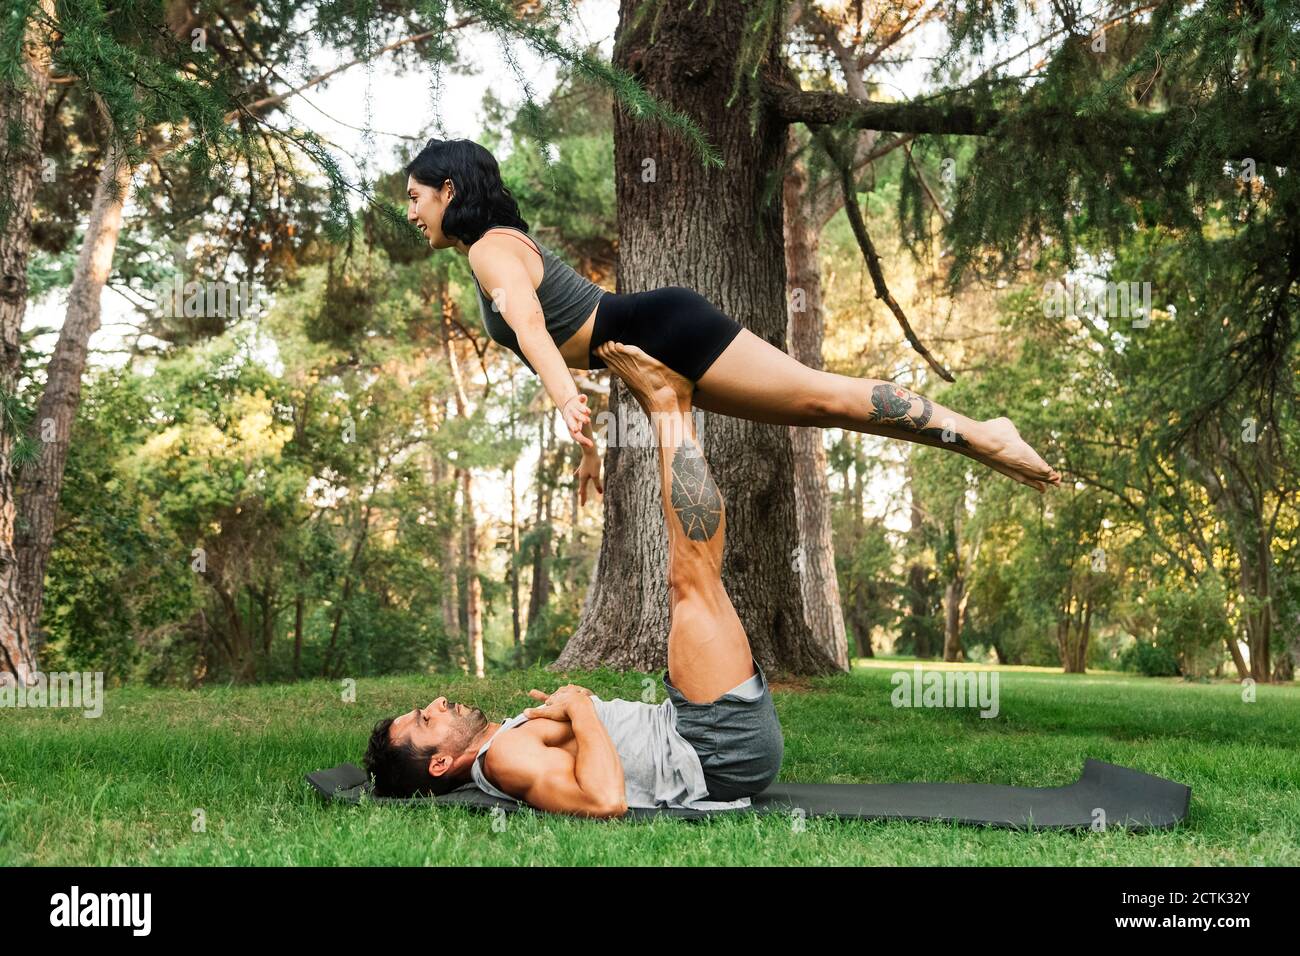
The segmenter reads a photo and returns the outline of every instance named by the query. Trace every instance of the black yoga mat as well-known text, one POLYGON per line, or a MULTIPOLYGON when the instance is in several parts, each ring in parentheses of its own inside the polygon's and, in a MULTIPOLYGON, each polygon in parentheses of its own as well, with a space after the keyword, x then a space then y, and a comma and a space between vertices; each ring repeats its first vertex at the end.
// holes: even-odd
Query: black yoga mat
MULTIPOLYGON (((964 824, 1011 828, 1073 829, 1089 827, 1104 814, 1104 827, 1138 830, 1171 828, 1187 816, 1191 791, 1188 786, 1154 775, 1088 758, 1079 779, 1068 786, 1041 788, 962 783, 776 783, 753 798, 748 808, 705 811, 680 808, 630 808, 624 819, 640 819, 663 815, 691 819, 726 813, 782 813, 857 819, 945 820, 964 824)), ((364 771, 351 763, 305 775, 310 784, 327 799, 355 804, 364 800, 380 804, 463 806, 486 811, 498 806, 509 813, 527 807, 521 802, 493 797, 469 783, 441 797, 377 798, 369 795, 370 784, 364 771)))

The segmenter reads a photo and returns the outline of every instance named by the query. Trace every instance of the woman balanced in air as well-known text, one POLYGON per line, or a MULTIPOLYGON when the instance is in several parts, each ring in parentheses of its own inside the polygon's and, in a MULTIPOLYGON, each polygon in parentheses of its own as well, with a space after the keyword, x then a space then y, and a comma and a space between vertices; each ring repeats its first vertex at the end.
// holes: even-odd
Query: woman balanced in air
POLYGON ((691 289, 675 286, 630 293, 611 293, 584 278, 532 237, 490 151, 469 140, 431 140, 407 167, 408 216, 435 249, 451 248, 467 256, 476 281, 483 321, 491 339, 511 349, 540 379, 584 453, 577 473, 580 499, 585 504, 588 481, 603 493, 598 452, 591 434, 589 409, 569 370, 608 368, 600 353, 642 350, 694 384, 693 404, 706 410, 763 423, 843 428, 947 448, 962 453, 1041 492, 1061 478, 1020 436, 1009 418, 975 421, 891 382, 856 378, 810 368, 748 330, 691 289))

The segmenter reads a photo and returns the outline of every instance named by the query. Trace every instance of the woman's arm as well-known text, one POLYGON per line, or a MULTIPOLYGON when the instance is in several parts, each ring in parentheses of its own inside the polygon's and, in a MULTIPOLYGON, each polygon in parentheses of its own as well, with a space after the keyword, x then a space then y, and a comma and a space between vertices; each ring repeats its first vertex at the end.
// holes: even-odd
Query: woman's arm
POLYGON ((590 416, 585 397, 578 388, 564 358, 545 327, 538 304, 537 320, 527 320, 518 327, 509 317, 507 321, 515 331, 521 351, 537 372, 547 392, 561 412, 572 437, 583 446, 584 454, 596 451, 590 428, 590 416))
POLYGON ((515 334, 521 351, 535 370, 548 394, 562 414, 572 437, 587 450, 596 450, 589 428, 590 414, 563 356, 546 329, 544 314, 521 256, 512 246, 498 245, 509 237, 485 236, 470 247, 469 256, 471 268, 515 334))

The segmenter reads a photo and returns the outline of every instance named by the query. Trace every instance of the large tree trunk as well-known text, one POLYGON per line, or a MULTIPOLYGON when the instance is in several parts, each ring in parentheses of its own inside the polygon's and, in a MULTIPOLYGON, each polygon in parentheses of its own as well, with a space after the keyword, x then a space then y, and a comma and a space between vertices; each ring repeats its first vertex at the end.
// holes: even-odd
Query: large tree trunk
MULTIPOLYGON (((799 544, 795 560, 804 600, 805 619, 816 639, 846 671, 849 667, 846 634, 835 567, 826 476, 826 459, 821 428, 790 426, 799 544)), ((822 369, 823 320, 818 252, 820 227, 810 206, 807 171, 802 160, 795 161, 784 181, 784 217, 789 315, 788 328, 792 356, 811 368, 822 369)), ((789 130, 789 150, 798 146, 793 129, 789 130)))
POLYGON ((64 322, 47 369, 47 379, 30 432, 39 454, 21 470, 18 489, 19 527, 17 546, 23 607, 33 629, 39 625, 43 603, 44 574, 53 541, 59 498, 72 428, 78 410, 90 339, 101 325, 101 295, 108 279, 120 231, 132 170, 110 129, 104 160, 69 293, 64 322))
MULTIPOLYGON (((787 326, 780 193, 762 203, 766 181, 778 168, 786 145, 785 127, 761 107, 751 130, 750 105, 742 89, 728 104, 748 6, 738 0, 719 0, 705 9, 686 0, 665 0, 633 27, 636 0, 621 0, 613 60, 663 101, 693 117, 725 160, 725 169, 706 168, 686 140, 661 126, 615 112, 615 166, 620 228, 619 288, 623 293, 679 284, 692 288, 768 342, 784 347, 787 326)), ((805 620, 799 581, 789 557, 798 543, 789 429, 705 413, 700 429, 701 443, 726 504, 728 532, 721 576, 760 664, 777 672, 828 673, 839 669, 835 659, 816 641, 805 620)), ((610 666, 656 672, 666 665, 669 607, 666 580, 666 537, 655 448, 611 444, 606 463, 605 529, 593 582, 578 629, 554 666, 558 669, 610 666)), ((620 380, 613 383, 610 406, 626 421, 645 416, 620 380)), ((779 64, 783 30, 771 30, 768 63, 779 64)))
MULTIPOLYGON (((44 103, 49 84, 51 36, 48 24, 55 16, 53 0, 38 0, 43 19, 30 19, 23 40, 21 72, 17 83, 0 78, 0 213, 0 380, 0 402, 15 401, 21 367, 20 332, 27 304, 31 217, 45 124, 44 103)), ((38 666, 30 643, 31 621, 25 609, 21 585, 21 573, 15 548, 17 512, 12 454, 17 435, 5 417, 0 417, 0 680, 8 673, 24 684, 31 681, 38 666)))

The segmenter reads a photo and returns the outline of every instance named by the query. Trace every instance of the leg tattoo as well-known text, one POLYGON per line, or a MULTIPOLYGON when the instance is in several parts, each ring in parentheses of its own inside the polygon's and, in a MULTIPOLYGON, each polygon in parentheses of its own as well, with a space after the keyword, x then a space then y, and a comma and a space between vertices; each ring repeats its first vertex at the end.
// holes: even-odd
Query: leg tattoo
POLYGON ((671 498, 672 506, 688 538, 697 541, 709 541, 719 529, 723 505, 721 496, 709 470, 701 448, 690 436, 686 436, 674 452, 671 464, 671 498))
POLYGON ((883 383, 875 386, 872 391, 872 408, 869 415, 871 421, 894 426, 922 435, 964 447, 969 447, 968 440, 954 429, 946 429, 929 425, 933 412, 933 406, 930 400, 900 386, 883 383), (910 412, 913 402, 921 402, 922 410, 915 415, 910 412), (947 439, 945 432, 954 436, 947 439))

